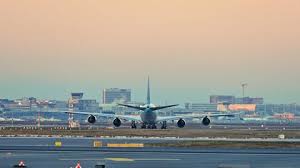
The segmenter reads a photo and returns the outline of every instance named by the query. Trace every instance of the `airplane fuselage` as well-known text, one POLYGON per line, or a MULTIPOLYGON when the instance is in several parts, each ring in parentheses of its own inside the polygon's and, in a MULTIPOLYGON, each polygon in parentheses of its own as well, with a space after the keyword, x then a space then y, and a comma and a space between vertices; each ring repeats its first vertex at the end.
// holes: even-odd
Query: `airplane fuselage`
POLYGON ((150 124, 154 124, 156 123, 157 115, 154 111, 149 108, 147 108, 141 113, 140 117, 141 115, 141 121, 142 119, 143 123, 148 125, 148 124, 152 125, 150 124))

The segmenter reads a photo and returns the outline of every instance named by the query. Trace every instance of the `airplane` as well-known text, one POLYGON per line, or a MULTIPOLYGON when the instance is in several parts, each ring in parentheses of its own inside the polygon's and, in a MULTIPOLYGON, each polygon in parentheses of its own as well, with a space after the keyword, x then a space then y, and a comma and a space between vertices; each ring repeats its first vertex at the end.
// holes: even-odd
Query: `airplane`
POLYGON ((0 112, 3 112, 5 108, 5 106, 4 105, 0 103, 0 112))
POLYGON ((145 105, 140 106, 136 106, 127 104, 123 104, 119 103, 118 105, 121 106, 134 109, 139 110, 140 114, 139 116, 129 115, 106 114, 102 113, 86 112, 65 112, 68 113, 86 115, 90 115, 87 119, 88 122, 92 124, 96 123, 97 117, 115 118, 114 119, 112 124, 116 127, 120 127, 122 123, 122 120, 127 121, 132 121, 131 126, 132 130, 137 128, 137 123, 141 123, 141 128, 144 129, 157 129, 157 124, 161 122, 161 129, 167 129, 167 121, 173 121, 177 120, 177 125, 179 128, 183 128, 186 124, 185 119, 200 118, 202 118, 202 124, 206 126, 208 126, 211 122, 209 118, 212 117, 228 116, 232 117, 235 115, 231 114, 201 114, 197 115, 169 116, 157 116, 157 115, 156 111, 159 110, 174 107, 179 105, 175 104, 163 106, 155 106, 155 105, 151 103, 150 92, 150 80, 148 76, 147 99, 147 101, 145 105))

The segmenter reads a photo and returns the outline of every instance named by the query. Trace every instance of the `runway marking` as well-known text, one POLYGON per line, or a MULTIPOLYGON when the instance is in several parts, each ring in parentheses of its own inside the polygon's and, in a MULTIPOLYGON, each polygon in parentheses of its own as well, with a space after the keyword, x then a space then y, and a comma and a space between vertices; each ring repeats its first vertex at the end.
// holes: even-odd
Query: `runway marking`
POLYGON ((148 158, 150 159, 144 158, 146 159, 134 159, 137 161, 179 161, 182 159, 162 159, 164 158, 160 159, 157 159, 153 158, 155 159, 148 158))
MULTIPOLYGON (((282 152, 251 152, 251 150, 248 154, 246 151, 238 152, 240 151, 204 151, 186 152, 182 151, 178 152, 174 152, 170 151, 172 152, 163 152, 164 154, 177 156, 175 155, 213 155, 218 154, 227 155, 259 155, 266 156, 287 155, 299 155, 300 153, 300 152, 290 152, 286 151, 282 152)), ((29 155, 27 156, 42 155, 53 155, 60 156, 64 157, 65 154, 74 153, 74 151, 37 151, 23 150, 25 151, 19 150, 0 150, 0 156, 7 155, 7 153, 10 153, 9 157, 10 156, 24 156, 29 155)), ((115 151, 117 152, 111 151, 92 151, 90 152, 85 152, 82 154, 86 154, 95 153, 103 155, 108 154, 123 154, 127 152, 123 152, 115 151)), ((137 151, 130 151, 131 154, 147 154, 151 155, 151 154, 155 155, 159 151, 147 151, 143 152, 137 151)))
POLYGON ((90 158, 78 159, 73 159, 63 158, 58 160, 63 161, 104 161, 105 159, 90 158))
POLYGON ((182 159, 172 159, 156 158, 140 158, 136 159, 124 158, 105 158, 105 160, 118 161, 179 161, 182 159))
POLYGON ((131 162, 135 161, 134 159, 126 158, 106 158, 102 159, 92 158, 76 159, 68 159, 64 158, 62 159, 58 159, 61 161, 103 161, 107 160, 119 162, 131 162))
POLYGON ((105 158, 105 160, 108 160, 118 162, 131 162, 136 161, 134 159, 126 158, 105 158))
POLYGON ((63 161, 101 161, 108 160, 118 162, 125 162, 142 161, 179 161, 182 159, 172 159, 156 158, 135 158, 137 159, 133 158, 106 158, 102 159, 96 158, 88 158, 78 159, 74 158, 70 159, 66 158, 62 158, 58 160, 63 161))

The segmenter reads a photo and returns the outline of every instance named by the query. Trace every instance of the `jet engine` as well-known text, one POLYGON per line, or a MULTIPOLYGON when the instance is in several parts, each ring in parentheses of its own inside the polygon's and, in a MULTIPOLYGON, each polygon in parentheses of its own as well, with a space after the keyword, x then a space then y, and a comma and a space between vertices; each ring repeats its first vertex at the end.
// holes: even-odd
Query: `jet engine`
POLYGON ((95 116, 91 115, 90 115, 87 120, 89 123, 94 124, 96 121, 97 120, 95 116))
POLYGON ((119 118, 115 118, 117 119, 114 119, 113 124, 115 127, 120 127, 121 125, 121 120, 119 118))
POLYGON ((177 123, 177 125, 179 128, 183 128, 185 125, 185 121, 183 119, 179 119, 177 123))
POLYGON ((203 118, 202 123, 204 126, 208 126, 210 123, 211 122, 209 118, 207 116, 203 118))

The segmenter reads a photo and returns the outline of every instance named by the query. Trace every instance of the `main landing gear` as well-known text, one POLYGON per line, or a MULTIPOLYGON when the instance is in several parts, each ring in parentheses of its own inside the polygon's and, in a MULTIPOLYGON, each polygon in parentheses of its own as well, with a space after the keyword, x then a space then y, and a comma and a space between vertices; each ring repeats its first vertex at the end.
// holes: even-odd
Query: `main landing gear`
POLYGON ((154 124, 150 124, 146 127, 149 129, 157 129, 156 125, 154 124))
POLYGON ((147 124, 143 123, 142 122, 141 129, 146 129, 146 125, 147 124))
POLYGON ((131 126, 132 129, 136 129, 137 127, 135 121, 132 121, 131 126))
POLYGON ((154 124, 147 124, 143 123, 141 126, 141 129, 157 129, 157 126, 154 124))
POLYGON ((165 121, 163 121, 161 128, 162 129, 167 129, 167 122, 165 121))

